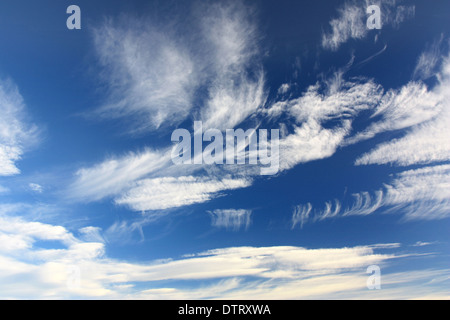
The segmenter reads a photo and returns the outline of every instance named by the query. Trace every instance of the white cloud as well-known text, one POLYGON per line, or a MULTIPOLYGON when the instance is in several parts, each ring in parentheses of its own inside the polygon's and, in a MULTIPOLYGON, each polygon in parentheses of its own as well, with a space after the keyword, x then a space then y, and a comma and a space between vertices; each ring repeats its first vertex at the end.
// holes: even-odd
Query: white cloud
POLYGON ((32 222, 26 221, 19 217, 11 217, 2 213, 0 215, 0 231, 3 240, 0 244, 0 252, 6 251, 19 252, 20 249, 27 249, 32 247, 33 243, 37 240, 56 240, 60 241, 66 245, 72 245, 78 243, 78 240, 63 227, 59 226, 54 226, 38 222, 32 222))
POLYGON ((416 164, 426 164, 438 161, 446 161, 450 159, 450 143, 448 138, 450 134, 448 123, 449 118, 447 114, 441 114, 442 117, 437 117, 436 120, 422 124, 412 129, 405 137, 393 140, 382 144, 357 159, 355 165, 381 164, 394 163, 394 164, 404 166, 416 164))
POLYGON ((100 236, 108 243, 118 243, 122 244, 129 243, 136 243, 136 233, 141 238, 137 241, 141 241, 145 239, 145 236, 143 231, 143 227, 148 224, 155 221, 163 215, 159 213, 157 214, 147 214, 134 221, 129 219, 115 222, 103 232, 100 236))
POLYGON ((170 164, 170 152, 164 151, 159 151, 145 150, 144 152, 138 153, 130 153, 122 157, 108 160, 89 168, 82 168, 77 171, 76 175, 76 179, 69 187, 67 192, 70 198, 80 199, 90 201, 99 200, 109 196, 115 196, 131 186, 135 181, 158 171, 170 164))
POLYGON ((445 287, 438 285, 435 281, 432 286, 429 279, 444 279, 448 276, 449 270, 425 270, 416 272, 391 274, 383 277, 382 290, 369 290, 361 287, 361 283, 367 281, 367 276, 362 274, 336 274, 308 277, 286 281, 267 281, 247 284, 235 279, 221 281, 209 286, 205 286, 195 290, 171 288, 149 290, 142 293, 139 297, 145 299, 203 299, 211 298, 244 300, 250 298, 257 300, 336 299, 341 300, 353 299, 358 300, 383 299, 387 300, 406 299, 448 299, 449 293, 445 287))
POLYGON ((22 152, 20 148, 7 146, 3 145, 0 145, 0 174, 4 176, 8 176, 13 175, 20 173, 20 170, 16 167, 15 162, 19 160, 20 160, 22 152))
POLYGON ((322 37, 322 46, 327 49, 337 50, 342 43, 344 43, 350 39, 360 39, 366 36, 368 31, 365 22, 365 7, 359 6, 346 2, 343 7, 338 9, 338 18, 332 19, 329 23, 332 29, 331 33, 324 33, 322 37))
POLYGON ((259 107, 265 104, 266 94, 264 90, 264 77, 261 71, 254 80, 238 75, 235 79, 229 78, 225 79, 221 79, 222 82, 215 85, 210 91, 210 97, 206 108, 202 109, 201 116, 205 128, 213 128, 221 130, 232 129, 252 114, 255 114, 259 107))
POLYGON ((378 127, 384 129, 389 128, 393 129, 408 126, 413 126, 404 137, 384 143, 355 160, 357 165, 379 164, 394 163, 398 165, 427 164, 433 162, 450 160, 450 130, 448 126, 450 119, 450 92, 449 88, 450 82, 450 61, 448 57, 439 76, 439 84, 431 90, 427 90, 424 85, 410 84, 405 88, 412 86, 422 88, 411 91, 404 88, 405 92, 393 98, 399 102, 390 105, 386 121, 387 125, 379 124, 372 125, 371 131, 381 131, 373 128, 378 127))
POLYGON ((102 243, 106 242, 102 234, 102 229, 98 227, 87 226, 89 227, 84 227, 78 230, 80 234, 80 237, 83 241, 88 242, 94 242, 102 243))
POLYGON ((243 209, 219 209, 207 212, 210 214, 212 221, 212 226, 216 227, 221 228, 231 229, 235 231, 239 230, 242 226, 244 229, 248 228, 251 222, 251 217, 252 211, 243 209))
POLYGON ((311 213, 312 207, 313 206, 309 203, 304 206, 302 205, 296 206, 293 213, 292 218, 292 229, 296 227, 298 223, 299 225, 300 223, 300 227, 303 227, 304 223, 308 221, 310 215, 311 213))
POLYGON ((309 87, 301 97, 276 103, 264 112, 271 117, 275 118, 284 113, 290 114, 295 120, 294 132, 285 136, 280 142, 280 170, 289 169, 300 163, 326 158, 332 156, 343 142, 350 132, 353 119, 359 112, 375 107, 383 97, 381 87, 371 81, 363 82, 356 82, 344 81, 340 72, 335 77, 321 85, 317 84, 309 87), (335 122, 331 128, 325 128, 325 124, 330 121, 335 122))
POLYGON ((380 7, 381 19, 382 28, 389 26, 396 28, 405 21, 414 17, 415 13, 415 6, 405 6, 401 5, 397 6, 398 1, 394 0, 375 1, 357 0, 347 1, 342 6, 337 9, 338 13, 337 18, 332 19, 329 23, 331 28, 331 32, 324 32, 322 35, 322 47, 335 51, 344 43, 352 39, 364 39, 370 31, 367 27, 366 22, 369 15, 365 12, 369 5, 376 5, 380 7))
POLYGON ((437 74, 438 68, 442 60, 441 46, 444 38, 442 34, 439 39, 434 41, 431 46, 428 47, 419 57, 414 71, 413 78, 418 79, 427 79, 437 74))
POLYGON ((29 185, 28 185, 30 189, 31 190, 37 193, 42 193, 43 191, 43 187, 41 185, 34 183, 29 183, 29 185))
POLYGON ((406 219, 426 219, 426 220, 447 218, 450 214, 450 165, 437 165, 419 169, 411 170, 400 173, 398 178, 391 184, 386 186, 387 192, 387 204, 404 210, 406 219))
POLYGON ((343 214, 343 216, 358 215, 368 215, 373 213, 382 206, 383 202, 383 193, 379 191, 375 192, 375 196, 372 198, 368 192, 364 192, 358 193, 353 195, 355 199, 353 204, 351 208, 347 209, 343 214))
POLYGON ((361 192, 353 195, 354 199, 351 206, 344 208, 340 202, 335 199, 334 206, 331 202, 327 202, 324 209, 314 210, 311 204, 301 205, 297 206, 293 212, 292 217, 292 228, 299 224, 302 226, 308 222, 313 222, 336 217, 341 217, 359 215, 368 215, 377 212, 383 212, 401 214, 405 220, 428 220, 449 218, 450 214, 450 165, 436 165, 402 172, 396 175, 395 179, 388 184, 385 184, 384 188, 373 193, 373 195, 368 192, 361 192))
POLYGON ((208 89, 209 95, 206 105, 200 112, 200 116, 204 123, 205 128, 228 129, 233 128, 259 109, 265 102, 267 95, 264 89, 264 74, 259 59, 260 51, 258 43, 259 37, 254 19, 254 13, 251 8, 247 7, 240 3, 214 5, 206 9, 206 14, 203 15, 202 28, 207 42, 211 47, 212 58, 206 58, 207 60, 211 59, 210 73, 211 82, 208 89))
POLYGON ((332 129, 326 129, 322 127, 315 121, 310 121, 305 123, 300 127, 295 127, 295 132, 280 140, 280 171, 289 169, 298 164, 329 157, 333 155, 344 138, 348 134, 350 126, 350 122, 345 122, 343 127, 332 129))
POLYGON ((299 98, 286 101, 284 107, 287 112, 293 116, 298 123, 313 119, 317 121, 324 122, 330 120, 346 118, 347 119, 354 117, 359 112, 376 106, 379 102, 382 96, 382 87, 369 80, 366 82, 358 82, 346 81, 342 79, 342 75, 339 71, 332 79, 325 81, 324 88, 318 84, 309 87, 305 93, 299 98))
POLYGON ((287 93, 290 89, 291 88, 291 84, 287 83, 282 84, 279 88, 277 92, 278 94, 279 95, 283 95, 287 93))
POLYGON ((431 120, 441 112, 443 108, 441 98, 433 92, 430 92, 423 83, 411 82, 397 90, 389 90, 382 98, 374 110, 371 119, 381 117, 381 120, 375 120, 366 129, 352 137, 346 140, 346 144, 350 144, 364 140, 369 139, 382 132, 397 130, 407 128, 431 120))
POLYGON ((95 44, 99 59, 104 68, 102 75, 109 88, 110 94, 109 102, 99 109, 97 113, 107 118, 124 117, 130 117, 135 127, 130 131, 149 130, 157 129, 161 126, 177 124, 187 116, 192 107, 193 97, 197 81, 193 62, 185 44, 180 43, 172 30, 159 30, 154 21, 125 18, 123 22, 109 20, 93 31, 95 44))
POLYGON ((431 242, 417 241, 413 246, 419 247, 428 246, 433 244, 436 242, 431 242))
POLYGON ((21 159, 22 155, 26 149, 36 142, 37 138, 37 130, 35 126, 28 123, 26 118, 25 109, 25 104, 16 85, 10 80, 0 80, 0 165, 0 176, 6 176, 18 174, 21 171, 16 167, 16 162, 21 159))
POLYGON ((159 210, 189 205, 208 201, 214 197, 219 195, 221 191, 229 190, 246 187, 250 185, 251 181, 244 179, 221 178, 220 180, 215 178, 205 178, 189 176, 183 177, 168 177, 140 180, 124 194, 115 200, 116 204, 127 205, 136 211, 159 210))

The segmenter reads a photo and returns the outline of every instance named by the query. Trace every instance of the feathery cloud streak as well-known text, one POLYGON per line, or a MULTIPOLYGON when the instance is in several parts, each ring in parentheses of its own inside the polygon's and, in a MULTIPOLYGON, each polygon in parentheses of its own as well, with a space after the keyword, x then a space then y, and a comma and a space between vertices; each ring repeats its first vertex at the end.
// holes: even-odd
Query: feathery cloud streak
POLYGON ((0 176, 9 176, 21 173, 16 163, 21 157, 26 149, 37 142, 38 135, 38 131, 36 126, 29 123, 27 118, 24 101, 16 85, 9 79, 0 79, 0 166, 0 176))
POLYGON ((406 20, 413 18, 415 14, 415 7, 398 5, 396 0, 373 1, 359 0, 347 1, 338 9, 338 16, 329 22, 331 28, 331 32, 323 32, 322 37, 322 46, 323 48, 335 51, 344 43, 352 39, 360 40, 366 37, 370 30, 367 27, 366 22, 369 15, 365 12, 370 5, 376 5, 380 8, 381 14, 381 26, 391 26, 397 29, 400 24, 406 20))

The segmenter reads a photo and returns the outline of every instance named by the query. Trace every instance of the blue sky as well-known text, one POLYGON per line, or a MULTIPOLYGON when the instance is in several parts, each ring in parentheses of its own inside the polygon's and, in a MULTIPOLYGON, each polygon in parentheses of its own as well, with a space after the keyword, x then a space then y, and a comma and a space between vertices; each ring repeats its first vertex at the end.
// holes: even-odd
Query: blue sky
POLYGON ((250 1, 50 1, 2 1, 0 10, 0 298, 89 299, 228 299, 249 297, 267 299, 384 299, 449 298, 450 156, 450 29, 448 1, 274 1, 250 1), (203 129, 278 129, 280 133, 277 174, 260 175, 261 164, 173 164, 171 135, 177 128, 193 132, 194 121, 202 121, 203 129), (67 7, 73 3, 81 8, 81 30, 66 28, 67 7), (381 290, 368 290, 366 269, 373 264, 381 268, 381 290), (366 26, 368 5, 380 7, 381 29, 370 29, 366 26))

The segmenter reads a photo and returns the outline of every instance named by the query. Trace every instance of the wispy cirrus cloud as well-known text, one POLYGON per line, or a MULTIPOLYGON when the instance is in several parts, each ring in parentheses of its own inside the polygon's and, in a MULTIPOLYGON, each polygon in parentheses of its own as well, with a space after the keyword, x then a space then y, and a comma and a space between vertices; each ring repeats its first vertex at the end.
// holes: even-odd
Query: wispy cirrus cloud
POLYGON ((427 86, 420 82, 410 82, 396 90, 391 89, 383 95, 371 116, 372 123, 365 129, 346 140, 345 144, 351 144, 372 138, 378 134, 384 132, 409 128, 415 125, 423 123, 436 117, 443 110, 442 97, 434 92, 429 90, 427 86))
POLYGON ((19 174, 21 170, 16 166, 16 162, 21 159, 21 157, 27 148, 36 143, 38 138, 38 130, 36 126, 30 123, 27 118, 25 103, 16 85, 9 79, 0 79, 0 166, 0 176, 7 176, 19 174))
POLYGON ((422 241, 418 241, 414 244, 412 245, 416 247, 421 247, 428 246, 434 244, 434 242, 426 242, 422 241))
POLYGON ((103 243, 106 241, 103 235, 102 234, 102 229, 98 227, 87 226, 80 229, 78 231, 80 235, 80 239, 86 242, 90 242, 103 243))
POLYGON ((350 122, 346 121, 340 127, 329 129, 323 127, 315 121, 309 121, 298 127, 295 127, 295 131, 280 141, 280 170, 287 170, 292 168, 300 163, 305 163, 310 161, 323 159, 332 156, 342 142, 344 138, 349 132, 350 126, 350 122))
MULTIPOLYGON (((392 111, 386 112, 387 122, 391 128, 405 127, 405 125, 413 126, 403 137, 383 143, 367 153, 359 157, 356 161, 357 165, 379 164, 394 163, 398 165, 426 164, 438 161, 446 161, 450 160, 450 142, 448 138, 450 135, 450 130, 448 126, 450 119, 450 93, 449 89, 450 79, 450 59, 446 58, 438 77, 439 82, 434 88, 430 90, 423 85, 413 85, 419 86, 420 90, 408 91, 400 95, 405 97, 405 99, 400 97, 400 103, 395 103, 387 106, 392 107, 392 111), (401 115, 400 119, 396 114, 401 115)), ((381 126, 376 124, 371 127, 381 126)))
POLYGON ((292 226, 291 228, 293 229, 299 224, 302 229, 303 225, 309 220, 310 213, 311 215, 312 205, 309 203, 305 205, 300 205, 296 206, 292 215, 292 226))
POLYGON ((204 107, 200 111, 200 117, 203 121, 206 128, 228 129, 233 128, 264 105, 267 95, 265 88, 265 78, 260 59, 261 51, 259 41, 260 37, 255 19, 255 11, 239 2, 231 4, 216 4, 206 9, 207 13, 202 20, 202 29, 206 39, 205 46, 210 47, 211 57, 205 59, 210 62, 209 69, 211 81, 207 89, 209 95, 204 107))
POLYGON ((251 218, 252 210, 238 209, 217 209, 213 211, 208 211, 209 215, 210 215, 212 220, 211 224, 215 227, 220 228, 230 229, 236 231, 242 227, 247 230, 251 222, 251 218))
POLYGON ((123 118, 132 120, 132 132, 157 129, 163 125, 176 125, 188 115, 192 107, 197 79, 196 70, 189 51, 185 44, 181 43, 173 30, 167 29, 163 31, 156 27, 156 23, 150 23, 129 17, 121 21, 106 20, 103 24, 94 30, 94 41, 100 64, 104 67, 101 75, 106 83, 109 94, 107 102, 94 113, 106 118, 123 118))
POLYGON ((179 177, 168 177, 140 180, 124 194, 115 200, 116 204, 126 205, 137 211, 159 210, 189 205, 208 201, 217 196, 223 191, 236 189, 246 187, 250 185, 252 181, 245 179, 236 179, 224 177, 220 179, 205 177, 183 176, 179 177))
POLYGON ((435 165, 403 172, 399 174, 399 178, 395 180, 392 184, 387 186, 388 204, 405 212, 405 219, 424 219, 426 220, 448 218, 450 211, 450 165, 435 165))
POLYGON ((365 154, 359 157, 356 161, 356 165, 382 164, 393 163, 399 165, 427 164, 437 161, 448 161, 450 158, 450 144, 448 140, 449 134, 448 121, 448 112, 440 114, 435 120, 428 123, 424 123, 414 128, 404 137, 388 142, 382 144, 365 154))
POLYGON ((352 39, 360 40, 366 37, 370 30, 367 27, 366 22, 369 15, 365 12, 370 5, 376 5, 380 7, 381 15, 381 26, 391 26, 397 29, 400 24, 409 19, 413 18, 415 14, 415 7, 411 6, 397 5, 402 1, 392 0, 376 1, 356 0, 351 1, 347 1, 337 9, 338 13, 337 17, 329 21, 331 31, 322 33, 322 46, 323 48, 335 51, 344 43, 352 39))
POLYGON ((365 81, 347 81, 342 78, 342 73, 338 72, 334 77, 327 81, 310 86, 300 97, 278 102, 262 112, 271 118, 276 118, 282 115, 289 115, 294 119, 293 132, 285 135, 280 142, 280 170, 289 169, 300 163, 326 158, 332 156, 340 145, 344 144, 345 138, 350 134, 353 120, 361 111, 370 109, 375 107, 383 97, 382 87, 369 80, 365 81), (333 121, 333 125, 328 124, 333 121))
POLYGON ((419 56, 413 75, 413 79, 419 79, 424 80, 429 78, 437 74, 439 70, 438 69, 442 60, 443 55, 442 50, 442 46, 444 37, 442 33, 441 36, 437 39, 419 56))
POLYGON ((34 183, 29 183, 29 185, 28 186, 31 191, 38 193, 42 193, 44 190, 44 189, 41 185, 34 183))
POLYGON ((299 225, 301 227, 308 222, 314 222, 336 217, 363 216, 378 212, 402 214, 404 220, 431 220, 448 218, 450 215, 450 165, 436 165, 417 169, 404 171, 396 175, 395 179, 385 185, 383 189, 371 193, 367 192, 362 192, 353 194, 353 200, 350 206, 346 207, 338 200, 325 203, 325 208, 315 208, 309 203, 297 206, 294 210, 292 216, 292 229, 299 225))
POLYGON ((360 39, 366 36, 367 32, 367 28, 364 19, 366 15, 365 12, 365 7, 346 2, 342 8, 338 8, 338 17, 329 21, 332 31, 329 33, 324 33, 322 37, 322 46, 327 49, 337 50, 342 43, 344 43, 350 39, 360 39))
POLYGON ((76 199, 80 199, 84 201, 94 201, 120 194, 125 189, 130 187, 132 183, 138 180, 154 173, 170 164, 170 151, 155 151, 148 149, 140 153, 130 153, 121 157, 115 157, 104 161, 91 167, 79 169, 75 175, 76 179, 68 188, 67 193, 69 198, 76 199))

